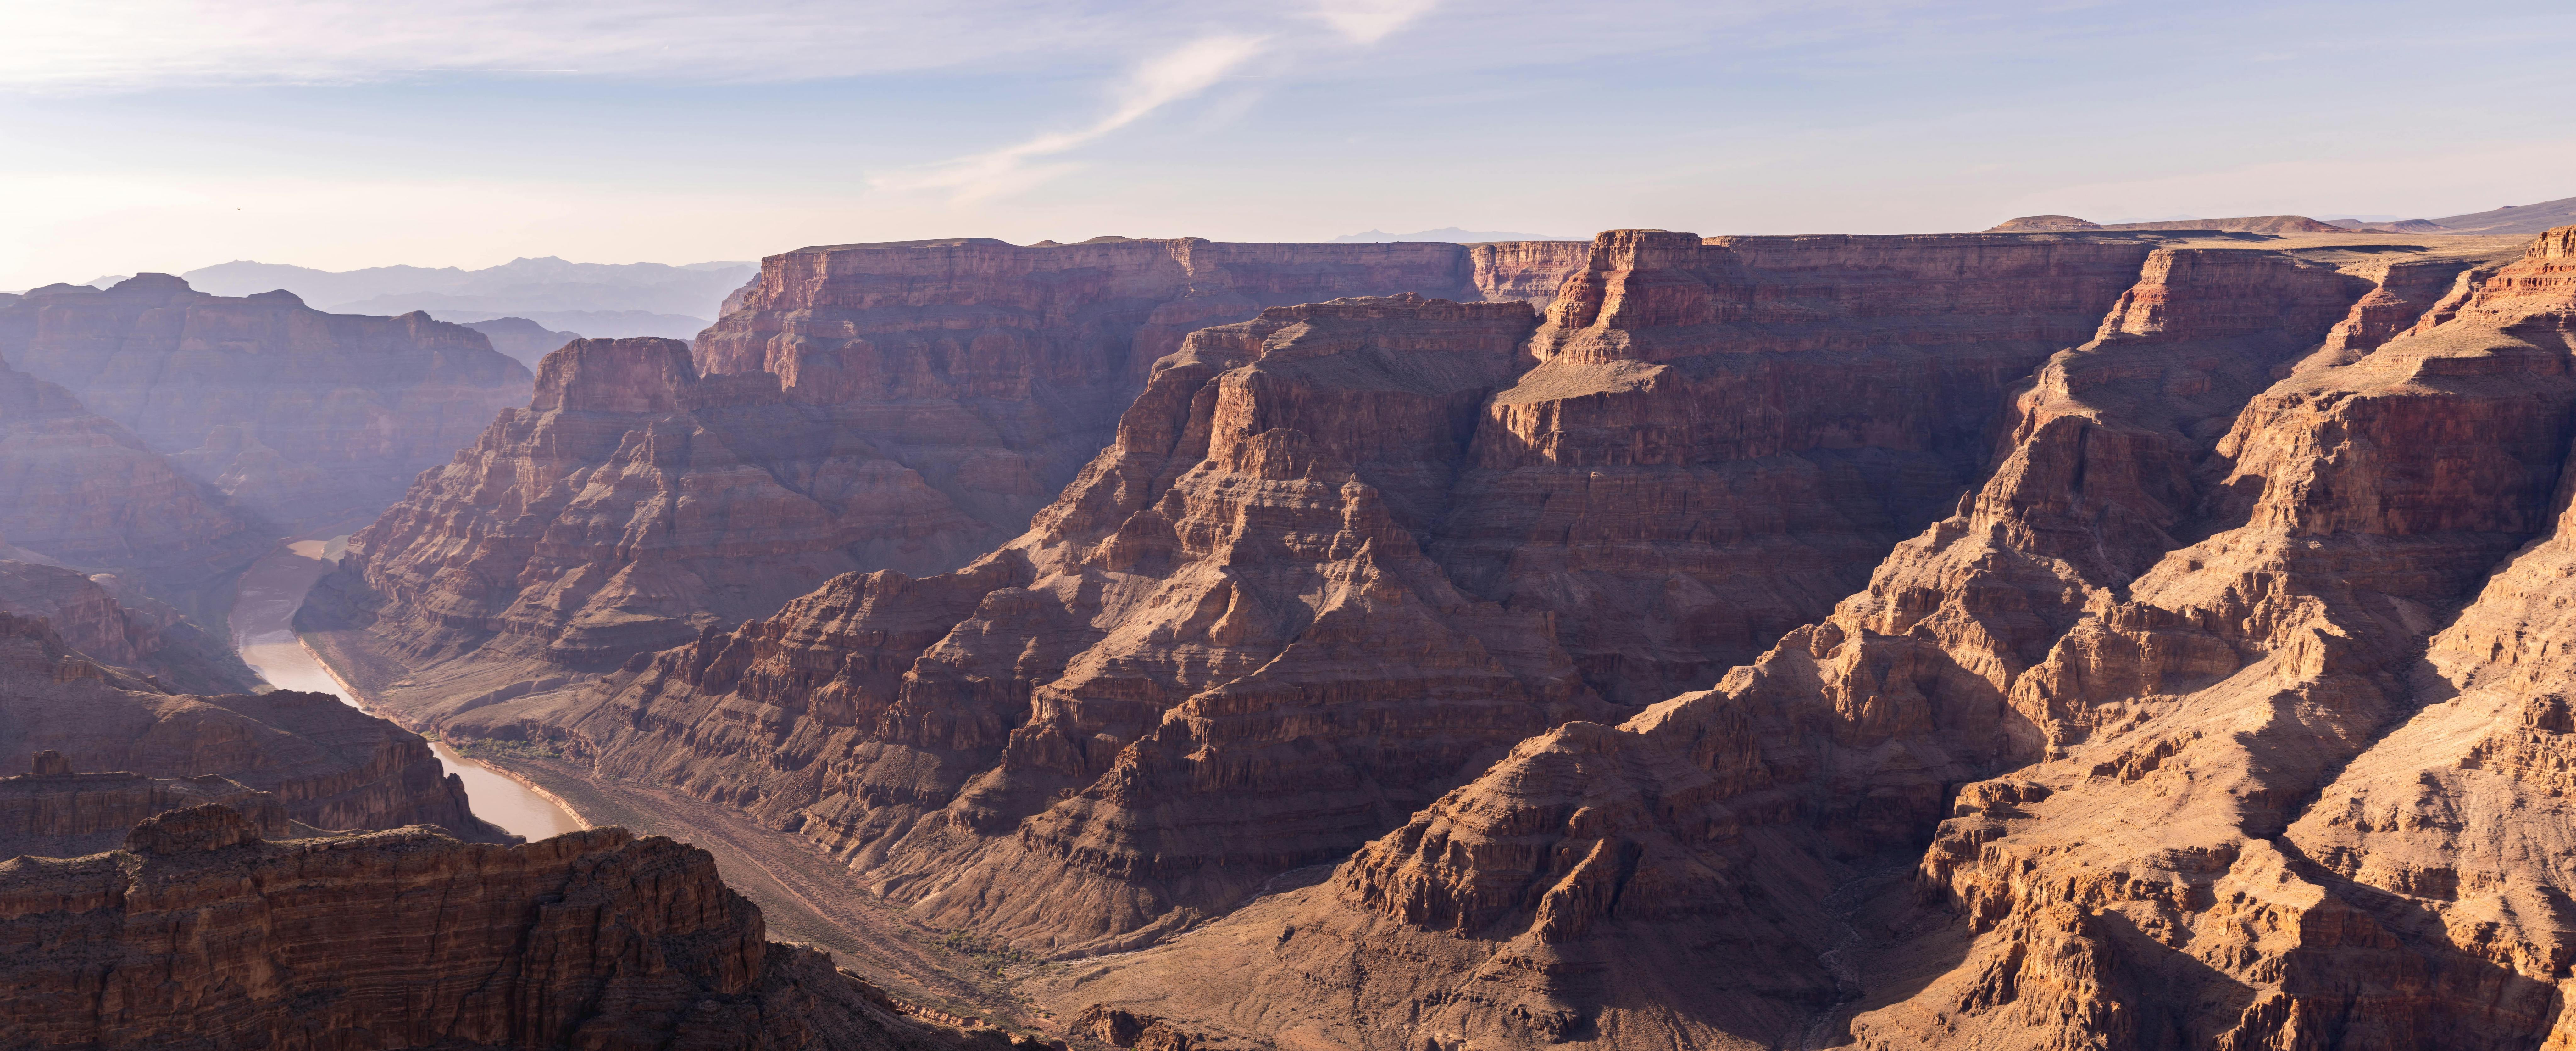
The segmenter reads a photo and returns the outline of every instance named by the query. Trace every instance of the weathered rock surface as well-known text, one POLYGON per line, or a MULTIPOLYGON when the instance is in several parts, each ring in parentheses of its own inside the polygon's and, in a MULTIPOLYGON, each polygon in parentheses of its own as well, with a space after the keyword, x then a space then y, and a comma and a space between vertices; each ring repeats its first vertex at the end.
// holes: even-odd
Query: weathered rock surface
POLYGON ((47 619, 68 647, 107 663, 138 669, 170 689, 194 693, 235 693, 253 690, 259 679, 227 645, 182 616, 175 608, 146 596, 110 590, 122 582, 112 576, 91 577, 62 567, 0 559, 0 612, 47 619))
POLYGON ((235 510, 219 492, 189 477, 123 426, 89 411, 66 389, 0 363, 0 537, 56 562, 127 577, 189 610, 210 606, 203 599, 267 549, 268 528, 235 510))
POLYGON ((128 772, 73 773, 70 760, 57 751, 35 753, 32 773, 0 778, 0 859, 25 855, 65 858, 80 857, 118 848, 135 824, 163 812, 216 802, 239 813, 256 836, 285 839, 299 831, 273 793, 260 792, 214 774, 183 778, 154 778, 128 772))
POLYGON ((1615 727, 1576 722, 1534 739, 1310 886, 1273 895, 1178 940, 1041 991, 1041 1002, 1147 1011, 1187 1028, 1353 1047, 1806 1046, 2050 1048, 2535 1046, 2558 1025, 2557 983, 2568 978, 2554 848, 2568 833, 2546 793, 2556 710, 2542 688, 2498 671, 2541 655, 2533 634, 2555 617, 2553 543, 2514 550, 2562 514, 2576 391, 2566 373, 2570 243, 2545 241, 2508 267, 2482 268, 2405 332, 2336 365, 2357 349, 2328 339, 2381 330, 2427 276, 2273 252, 2160 251, 2086 344, 2056 355, 2018 392, 1983 486, 1886 558, 1867 587, 1708 691, 1667 700, 1615 727), (2463 851, 2472 814, 2493 830, 2463 851))
POLYGON ((158 779, 217 775, 274 795, 294 819, 319 828, 389 828, 418 823, 437 824, 469 839, 498 840, 510 837, 472 817, 460 781, 444 773, 425 739, 323 694, 292 691, 198 695, 174 693, 131 670, 101 663, 71 649, 46 621, 0 612, 0 757, 59 752, 70 770, 130 772, 158 779))
POLYGON ((919 576, 957 567, 1006 541, 1100 449, 1151 365, 1193 328, 1249 318, 1267 305, 1407 290, 1475 299, 1469 249, 1456 245, 1251 245, 1116 239, 1040 249, 981 239, 815 248, 774 256, 690 355, 665 341, 593 341, 546 367, 531 408, 507 411, 457 460, 422 478, 402 503, 353 541, 347 567, 324 585, 308 623, 348 628, 346 664, 391 661, 390 681, 470 655, 423 678, 452 693, 454 676, 496 671, 469 694, 570 669, 591 671, 755 617, 843 572, 892 569, 919 576))
POLYGON ((2152 248, 2129 238, 1731 238, 1630 231, 1603 235, 1543 321, 1520 304, 1465 304, 1398 296, 1272 309, 1254 321, 1199 331, 1160 365, 1107 449, 1022 538, 955 574, 844 576, 771 617, 635 664, 593 694, 481 695, 428 712, 450 732, 559 737, 606 776, 644 778, 736 806, 852 858, 867 880, 935 924, 983 926, 1047 951, 1078 954, 1140 943, 1225 909, 1278 872, 1342 856, 1530 735, 1574 717, 1608 719, 1676 683, 1703 685, 1860 582, 1889 545, 1953 505, 1975 470, 2001 391, 2053 351, 2092 332, 2152 248), (1862 366, 1885 373, 1887 389, 1855 401, 1845 377, 1862 366), (1918 282, 1923 298, 1877 307, 1918 282))
POLYGON ((148 447, 171 456, 198 480, 214 485, 249 510, 291 530, 360 525, 400 497, 411 475, 445 460, 503 407, 523 402, 529 382, 528 370, 494 351, 480 333, 417 313, 395 318, 321 313, 285 291, 229 299, 192 291, 183 280, 163 274, 141 274, 106 291, 61 285, 38 289, 0 308, 0 355, 18 369, 66 388, 93 412, 128 428, 148 447))
POLYGON ((723 885, 707 853, 663 838, 635 838, 621 829, 590 830, 518 846, 465 844, 426 826, 270 843, 259 826, 221 804, 162 813, 134 827, 122 850, 66 860, 23 858, 0 863, 0 998, 12 1048, 199 1047, 714 1049, 923 1049, 974 1046, 960 1035, 894 1016, 817 951, 766 942, 760 911, 723 885))

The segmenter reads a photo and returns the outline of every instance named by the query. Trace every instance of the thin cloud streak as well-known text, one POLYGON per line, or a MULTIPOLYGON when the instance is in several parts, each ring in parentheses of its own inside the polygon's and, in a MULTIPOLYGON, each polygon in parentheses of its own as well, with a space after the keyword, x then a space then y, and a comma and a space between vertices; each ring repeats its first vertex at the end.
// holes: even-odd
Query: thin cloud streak
POLYGON ((1264 51, 1268 42, 1264 37, 1220 36, 1197 40, 1147 62, 1132 72, 1118 92, 1119 104, 1114 111, 1090 125, 1078 129, 1045 133, 1005 148, 961 158, 915 176, 898 176, 878 181, 878 187, 894 190, 953 189, 958 203, 981 200, 1027 188, 1070 169, 1066 164, 1032 165, 1035 160, 1068 152, 1130 125, 1161 108, 1205 91, 1264 51))

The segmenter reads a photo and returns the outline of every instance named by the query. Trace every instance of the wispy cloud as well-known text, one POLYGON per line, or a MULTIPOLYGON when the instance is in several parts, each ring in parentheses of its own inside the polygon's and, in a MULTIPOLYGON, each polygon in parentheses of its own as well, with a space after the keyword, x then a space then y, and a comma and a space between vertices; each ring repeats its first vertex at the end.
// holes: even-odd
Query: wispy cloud
POLYGON ((931 69, 1022 54, 1111 51, 1173 39, 1187 6, 1172 0, 1142 0, 1113 7, 1010 0, 955 0, 935 5, 883 0, 309 0, 12 0, 6 20, 12 57, 0 66, 0 86, 58 91, 133 90, 192 85, 366 83, 439 72, 568 74, 639 79, 777 81, 931 69))
POLYGON ((1044 159, 1060 155, 1117 131, 1170 104, 1201 93, 1256 56, 1268 46, 1265 37, 1215 36, 1196 40, 1141 64, 1128 75, 1116 93, 1116 106, 1109 114, 1084 127, 1041 134, 1002 149, 966 156, 914 174, 893 176, 879 181, 880 187, 899 190, 952 189, 958 201, 972 201, 1024 189, 1066 169, 1067 165, 1044 163, 1044 159))
MULTIPOLYGON (((951 190, 953 203, 968 203, 1025 190, 1076 167, 1069 162, 1051 160, 1118 131, 1167 106, 1203 93, 1267 52, 1321 43, 1281 34, 1230 33, 1197 38, 1143 62, 1130 71, 1113 94, 1116 103, 1110 113, 1085 126, 1042 133, 1000 149, 968 155, 912 172, 885 176, 873 184, 882 190, 951 190)), ((1365 45, 1374 44, 1433 10, 1441 0, 1318 0, 1310 13, 1345 41, 1365 45)))

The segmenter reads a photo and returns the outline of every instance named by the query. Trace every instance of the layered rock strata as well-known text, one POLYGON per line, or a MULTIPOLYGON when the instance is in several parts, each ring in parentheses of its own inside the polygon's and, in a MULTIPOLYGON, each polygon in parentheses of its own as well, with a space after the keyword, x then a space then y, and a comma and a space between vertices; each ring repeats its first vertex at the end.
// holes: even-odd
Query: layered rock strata
POLYGON ((461 782, 444 772, 425 739, 323 694, 292 691, 198 695, 175 693, 134 671, 99 662, 69 648, 47 621, 0 612, 0 756, 58 752, 70 770, 129 772, 158 779, 217 775, 276 796, 292 818, 321 829, 389 828, 422 823, 439 825, 463 837, 485 841, 511 838, 472 816, 461 782))
POLYGON ((1951 507, 1978 463, 2001 391, 2051 352, 2092 332, 2152 250, 2134 238, 1745 238, 1626 230, 1599 238, 1544 319, 1520 305, 1377 297, 1269 310, 1253 321, 1199 331, 1160 364, 1108 448, 1019 539, 954 574, 844 576, 768 618, 632 665, 593 692, 493 696, 424 710, 449 733, 556 737, 605 776, 645 778, 732 805, 849 857, 867 881, 936 925, 977 925, 1053 953, 1091 952, 1140 943, 1219 913, 1282 871, 1339 857, 1501 755, 1512 742, 1572 718, 1612 719, 1672 683, 1702 684, 1861 582, 1889 544, 1951 507), (1865 368, 1887 380, 1855 401, 1848 377, 1865 368))
POLYGON ((138 669, 166 688, 193 693, 246 693, 258 685, 258 678, 225 643, 186 619, 175 608, 146 596, 116 592, 123 582, 110 575, 91 577, 63 567, 0 559, 0 612, 46 619, 69 648, 110 664, 138 669))
POLYGON ((1706 1046, 2031 1047, 2535 1046, 2557 1026, 2557 871, 2540 860, 2562 831, 2533 787, 2547 782, 2550 696, 2493 670, 2547 620, 2550 543, 2528 548, 2479 592, 2479 580, 2560 514, 2576 395, 2565 369, 2568 249, 2546 239, 2518 262, 2479 275, 2396 336, 2344 362, 2424 277, 2265 252, 2159 251, 2088 343, 2055 356, 2015 393, 1995 461, 1978 491, 1883 561, 1866 587, 1708 691, 1678 696, 1614 726, 1575 722, 1535 738, 1308 887, 1268 897, 1207 928, 1046 992, 1060 1010, 1131 1005, 1189 1026, 1358 1047, 1706 1046), (2494 848, 2448 863, 2472 812, 2488 814, 2494 848), (2462 707, 2459 681, 2498 689, 2462 707))
POLYGON ((0 363, 0 537, 58 563, 129 577, 187 610, 221 604, 203 600, 267 549, 269 528, 241 513, 215 489, 189 477, 124 426, 91 412, 65 388, 0 363))
POLYGON ((442 670, 451 677, 505 664, 496 681, 437 687, 480 692, 567 669, 591 671, 755 617, 843 572, 893 569, 920 576, 957 567, 1015 535, 1103 444, 1151 365, 1193 328, 1249 318, 1266 305, 1405 291, 1476 299, 1468 250, 1458 245, 1251 245, 1110 238, 1071 247, 1017 247, 987 239, 813 248, 772 257, 690 355, 654 341, 587 341, 546 365, 531 408, 507 411, 457 460, 418 481, 406 499, 353 541, 346 569, 324 585, 312 625, 350 628, 347 645, 392 663, 391 681, 470 653, 479 667, 442 670))
POLYGON ((273 843, 232 808, 212 804, 161 814, 134 827, 121 850, 66 860, 23 858, 0 863, 0 1014, 10 1019, 10 1045, 27 1048, 308 1046, 342 1048, 826 1049, 876 1051, 970 1046, 968 1040, 891 1015, 817 951, 767 942, 759 910, 724 886, 708 853, 663 838, 634 838, 621 829, 590 830, 518 847, 466 844, 425 826, 273 843))
POLYGON ((118 848, 135 824, 163 812, 214 803, 228 807, 242 816, 256 836, 282 839, 311 828, 293 823, 274 794, 256 791, 224 777, 153 778, 129 772, 75 773, 68 758, 55 751, 40 751, 33 758, 33 773, 0 778, 0 859, 28 855, 63 858, 80 857, 118 848))
POLYGON ((360 525, 400 497, 408 478, 467 444, 497 409, 523 402, 530 378, 526 368, 494 351, 481 333, 416 313, 397 318, 325 314, 283 291, 232 299, 195 292, 181 278, 143 273, 106 290, 55 284, 0 306, 0 356, 17 368, 68 389, 90 410, 121 425, 254 513, 293 530, 360 525))

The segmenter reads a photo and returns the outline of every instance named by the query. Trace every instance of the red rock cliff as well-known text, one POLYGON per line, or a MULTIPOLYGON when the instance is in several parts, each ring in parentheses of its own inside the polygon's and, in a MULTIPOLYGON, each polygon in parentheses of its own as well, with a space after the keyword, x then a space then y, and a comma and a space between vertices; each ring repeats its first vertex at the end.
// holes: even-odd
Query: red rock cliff
POLYGON ((873 883, 936 923, 982 925, 1055 952, 1091 952, 1157 936, 1228 906, 1279 871, 1342 854, 1485 763, 1530 727, 1615 711, 1602 694, 1710 672, 1756 645, 1752 632, 1676 631, 1656 639, 1687 671, 1582 659, 1635 638, 1668 603, 1712 612, 1767 602, 1787 621, 1829 609, 1836 575, 1860 578, 1904 528, 1957 501, 2002 389, 2050 349, 2092 332, 2148 254, 2139 242, 1980 238, 1756 240, 1731 248, 1684 234, 1605 234, 1544 324, 1522 308, 1397 298, 1275 308, 1253 322, 1202 330, 1162 362, 1106 450, 1020 540, 960 571, 922 580, 886 573, 842 578, 771 617, 644 662, 588 701, 504 701, 453 714, 455 732, 565 735, 607 775, 645 777, 735 805, 852 857, 873 883), (1909 312, 1870 313, 1863 288, 1894 287, 1940 275, 1962 305, 1930 326, 1909 312), (1885 370, 1891 391, 1860 409, 1844 408, 1851 369, 1885 370), (1752 429, 1739 441, 1692 437, 1692 427, 1752 429))
POLYGON ((893 569, 922 576, 961 565, 1015 535, 1103 444, 1152 363, 1194 328, 1251 317, 1265 305, 1405 290, 1475 298, 1466 249, 1452 245, 1268 245, 1119 240, 1034 248, 971 240, 815 248, 774 256, 687 360, 639 341, 590 341, 574 354, 549 357, 532 407, 507 411, 457 460, 420 479, 408 497, 354 543, 347 569, 323 589, 339 598, 351 664, 390 660, 383 699, 404 705, 399 679, 474 680, 469 694, 574 669, 593 670, 694 637, 701 628, 760 616, 843 571, 893 569))
MULTIPOLYGON (((1239 1034, 1297 1028, 1322 1041, 1365 1047, 1705 1046, 2036 1047, 2534 1046, 2555 1025, 2555 923, 2511 903, 2547 899, 2553 880, 2494 851, 2482 881, 2434 858, 2462 828, 2423 793, 2478 762, 2456 750, 2546 757, 2549 707, 2487 703, 2489 735, 2429 727, 2405 761, 2374 763, 2451 692, 2420 674, 2427 637, 2505 595, 2488 631, 2504 636, 2545 568, 2457 613, 2496 562, 2547 527, 2576 409, 2546 292, 2494 296, 2503 326, 2452 323, 2388 341, 2350 364, 2290 365, 2387 308, 2368 281, 2281 253, 2160 251, 2086 344, 2056 355, 2018 392, 1985 482, 1926 532, 1895 547, 1864 588, 1710 690, 1665 701, 1616 727, 1573 724, 1539 737, 1353 857, 1320 886, 1281 895, 1054 993, 1059 1004, 1149 1002, 1173 1023, 1239 1034), (1323 1017, 1304 1007, 1322 996, 1355 1006, 1323 1017), (1923 907, 1899 892, 1910 866, 1923 907)), ((2547 289, 2552 262, 2538 249, 2481 289, 2547 289)), ((2471 636, 2453 649, 2492 663, 2511 650, 2471 636)))

